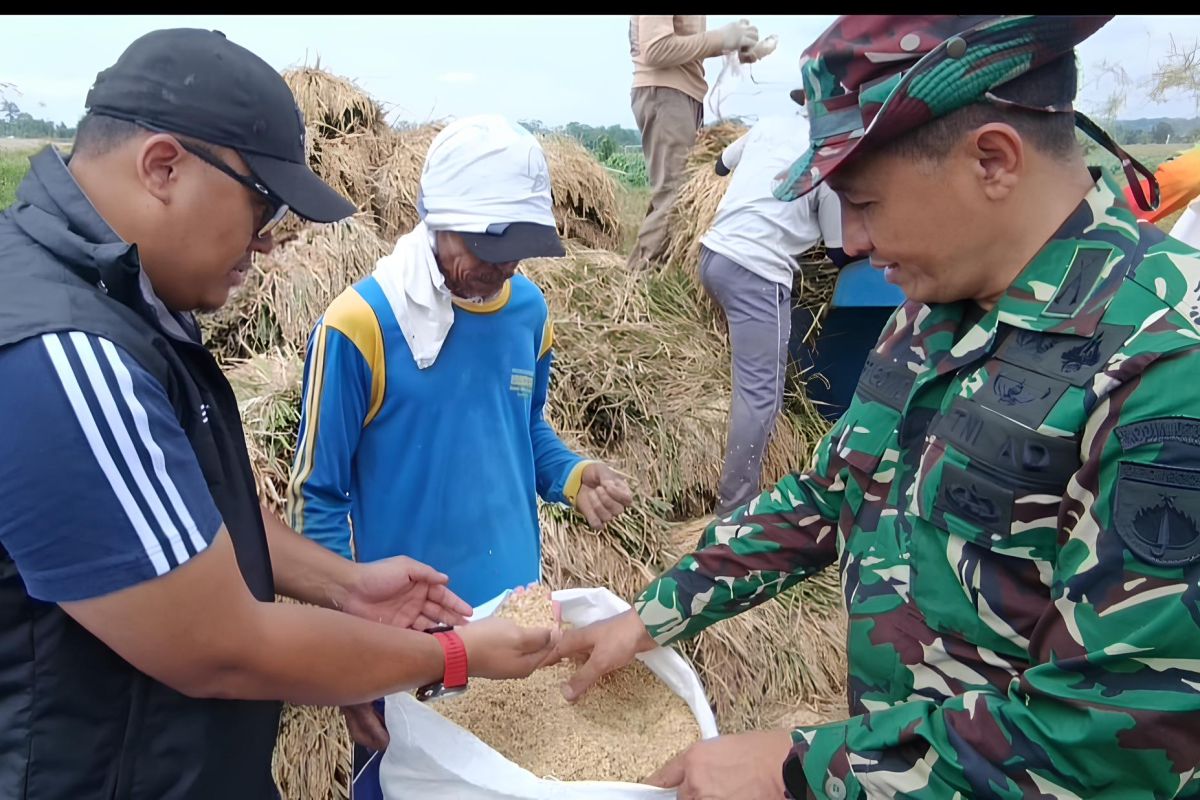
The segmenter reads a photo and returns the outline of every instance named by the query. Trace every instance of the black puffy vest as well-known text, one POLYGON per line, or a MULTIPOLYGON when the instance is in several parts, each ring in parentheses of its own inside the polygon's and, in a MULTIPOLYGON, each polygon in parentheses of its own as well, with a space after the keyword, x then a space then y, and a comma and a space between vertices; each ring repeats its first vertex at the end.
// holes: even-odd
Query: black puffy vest
MULTIPOLYGON (((280 711, 280 703, 190 698, 141 673, 54 605, 30 597, 12 559, 0 546, 0 797, 38 800, 144 799, 255 800, 277 797, 270 770, 280 711)), ((32 170, 18 189, 18 201, 0 216, 0 348, 43 333, 78 330, 107 338, 132 355, 164 388, 193 449, 233 542, 240 571, 255 598, 273 601, 273 579, 266 539, 234 393, 209 352, 201 344, 165 335, 141 293, 136 248, 121 242, 82 194, 59 156, 48 148, 32 159, 32 170)))

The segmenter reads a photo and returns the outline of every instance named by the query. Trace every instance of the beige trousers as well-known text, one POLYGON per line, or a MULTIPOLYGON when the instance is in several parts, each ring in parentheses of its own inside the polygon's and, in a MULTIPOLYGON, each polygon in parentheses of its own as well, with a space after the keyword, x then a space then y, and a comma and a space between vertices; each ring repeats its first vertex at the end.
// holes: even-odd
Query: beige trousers
POLYGON ((703 121, 703 108, 700 102, 678 90, 666 87, 635 87, 631 93, 632 109, 640 131, 652 192, 649 208, 639 230, 628 264, 633 269, 643 269, 661 261, 667 240, 667 220, 682 182, 688 155, 703 121))

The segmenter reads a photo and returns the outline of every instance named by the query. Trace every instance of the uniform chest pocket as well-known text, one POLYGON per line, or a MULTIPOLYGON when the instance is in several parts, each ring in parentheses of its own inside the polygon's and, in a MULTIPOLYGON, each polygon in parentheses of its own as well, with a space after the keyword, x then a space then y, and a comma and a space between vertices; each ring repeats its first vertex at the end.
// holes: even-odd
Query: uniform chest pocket
POLYGON ((947 533, 1011 556, 1030 558, 1051 558, 1057 539, 1058 515, 1067 482, 1080 465, 1077 441, 1046 435, 1005 417, 985 407, 958 397, 948 413, 935 420, 922 461, 916 495, 919 515, 947 533))
POLYGON ((896 410, 874 404, 861 403, 856 399, 839 420, 839 430, 835 430, 833 440, 838 459, 843 461, 852 477, 864 487, 878 478, 886 477, 888 471, 894 472, 895 464, 894 443, 901 414, 896 410))
POLYGON ((837 456, 845 464, 849 477, 847 497, 853 505, 871 487, 878 484, 889 484, 894 476, 899 455, 896 443, 903 409, 916 377, 903 363, 888 360, 873 351, 868 357, 850 406, 838 421, 832 438, 837 456))
POLYGON ((911 595, 930 627, 1005 654, 1022 657, 1049 597, 1057 551, 1059 514, 1067 483, 1080 465, 1076 441, 1048 436, 970 401, 958 397, 948 413, 934 420, 920 466, 914 495, 917 508, 911 538, 911 595))

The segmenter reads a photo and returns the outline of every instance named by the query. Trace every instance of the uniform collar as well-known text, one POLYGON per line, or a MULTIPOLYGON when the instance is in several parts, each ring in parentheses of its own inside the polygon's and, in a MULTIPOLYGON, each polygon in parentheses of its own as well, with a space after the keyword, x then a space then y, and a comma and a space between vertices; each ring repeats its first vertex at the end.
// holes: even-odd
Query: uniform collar
POLYGON ((937 361, 936 372, 943 375, 979 358, 993 346, 1000 324, 1031 331, 1092 336, 1138 252, 1140 237, 1135 216, 1117 200, 1120 195, 1111 180, 1095 167, 1089 168, 1095 184, 1058 229, 1019 274, 993 308, 955 341, 954 334, 969 304, 961 302, 916 307, 912 322, 918 347, 928 355, 947 350, 946 357, 937 361))
POLYGON ((1121 195, 1111 180, 1096 168, 1091 168, 1094 185, 1068 218, 1021 272, 997 303, 995 321, 1026 330, 1092 336, 1132 263, 1140 237, 1134 214, 1116 201, 1121 195))

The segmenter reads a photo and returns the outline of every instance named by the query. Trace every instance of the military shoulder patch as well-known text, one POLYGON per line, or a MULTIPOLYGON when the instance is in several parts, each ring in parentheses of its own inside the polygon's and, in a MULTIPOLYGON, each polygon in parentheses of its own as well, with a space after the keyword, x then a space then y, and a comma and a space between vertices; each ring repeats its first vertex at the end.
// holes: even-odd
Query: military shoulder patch
POLYGON ((1136 447, 1146 445, 1162 444, 1173 442, 1200 447, 1200 420, 1184 417, 1162 417, 1125 424, 1116 428, 1115 434, 1123 450, 1127 451, 1136 447))
POLYGON ((1200 470, 1195 469, 1128 462, 1119 464, 1118 478, 1114 491, 1113 526, 1131 552, 1139 559, 1154 566, 1175 567, 1187 565, 1200 560, 1200 470))

